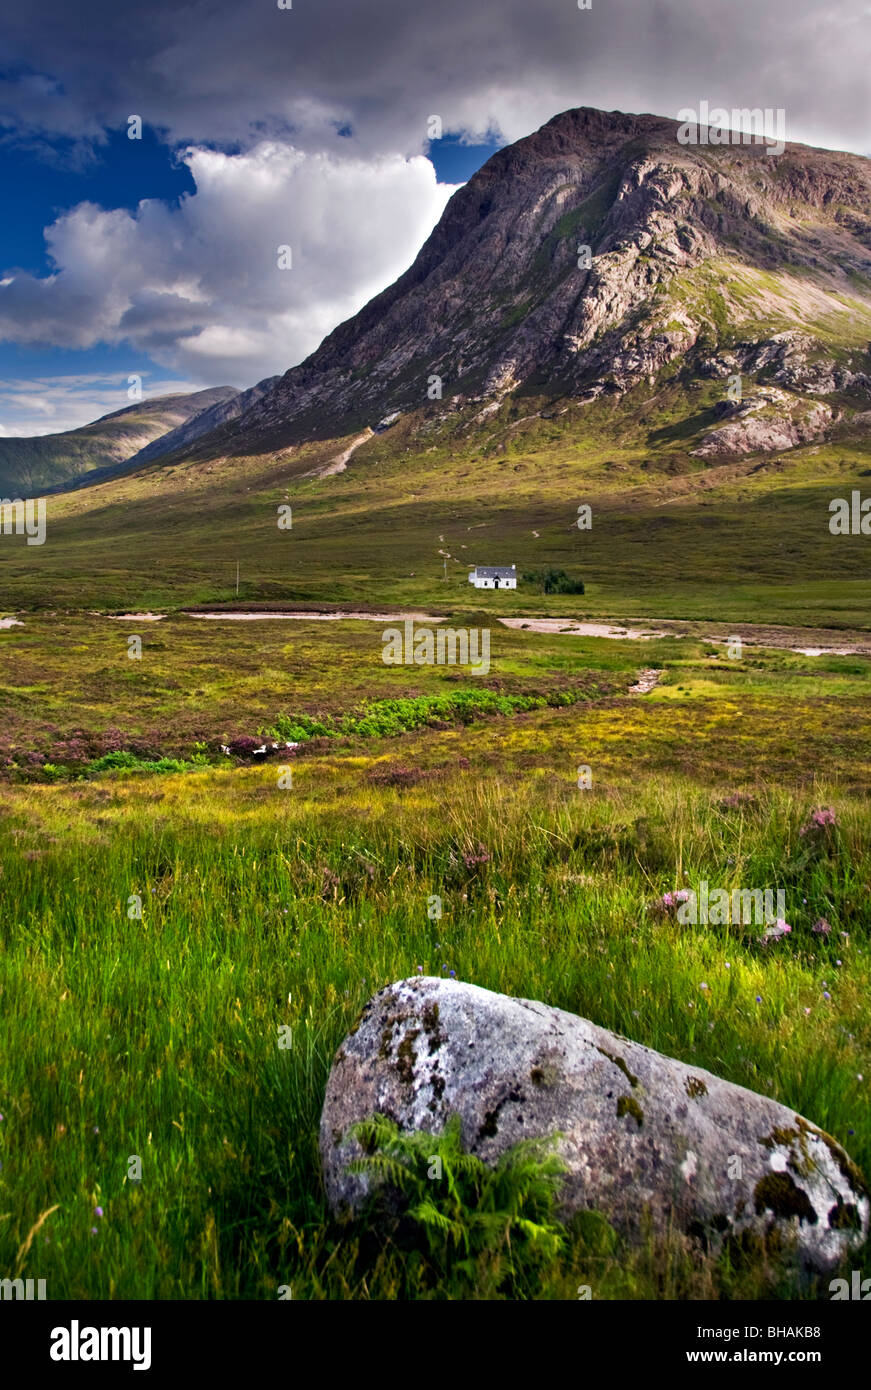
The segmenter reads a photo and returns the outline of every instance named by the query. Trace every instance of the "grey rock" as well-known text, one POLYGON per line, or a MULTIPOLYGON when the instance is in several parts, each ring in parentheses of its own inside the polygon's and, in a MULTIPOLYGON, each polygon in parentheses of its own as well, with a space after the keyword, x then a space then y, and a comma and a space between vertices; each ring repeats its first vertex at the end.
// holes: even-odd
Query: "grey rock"
POLYGON ((647 1212, 657 1231, 674 1224, 715 1251, 729 1233, 741 1239, 747 1232, 819 1271, 832 1268, 868 1235, 869 1201, 860 1173, 834 1140, 789 1108, 700 1069, 665 1056, 564 1011, 452 980, 420 977, 395 983, 370 1000, 357 1026, 338 1049, 329 1078, 320 1128, 320 1148, 327 1194, 334 1212, 358 1211, 370 1191, 370 1176, 347 1173, 347 1163, 362 1152, 348 1130, 379 1111, 404 1129, 440 1133, 451 1112, 459 1112, 465 1147, 490 1163, 519 1140, 558 1135, 557 1150, 567 1166, 561 1199, 564 1216, 586 1208, 597 1209, 630 1238, 638 1236, 647 1212))
POLYGON ((729 422, 704 436, 699 447, 690 451, 695 456, 706 458, 786 450, 822 437, 833 422, 834 412, 826 403, 809 401, 774 388, 764 388, 756 391, 739 402, 722 402, 718 413, 730 416, 729 422), (759 415, 763 409, 776 409, 777 415, 759 415))

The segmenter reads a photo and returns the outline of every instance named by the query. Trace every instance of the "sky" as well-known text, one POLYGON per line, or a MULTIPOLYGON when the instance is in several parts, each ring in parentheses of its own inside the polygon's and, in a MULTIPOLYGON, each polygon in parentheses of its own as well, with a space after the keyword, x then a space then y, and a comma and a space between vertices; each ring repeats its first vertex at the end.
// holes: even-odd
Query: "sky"
POLYGON ((141 376, 146 396, 218 385, 245 387, 297 364, 331 331, 407 268, 455 191, 496 149, 533 131, 561 110, 581 105, 675 117, 682 107, 782 107, 788 140, 871 154, 870 0, 602 0, 461 0, 281 0, 157 0, 133 9, 111 0, 42 0, 38 8, 4 0, 0 32, 0 435, 32 435, 70 429, 127 404, 128 377, 141 376))

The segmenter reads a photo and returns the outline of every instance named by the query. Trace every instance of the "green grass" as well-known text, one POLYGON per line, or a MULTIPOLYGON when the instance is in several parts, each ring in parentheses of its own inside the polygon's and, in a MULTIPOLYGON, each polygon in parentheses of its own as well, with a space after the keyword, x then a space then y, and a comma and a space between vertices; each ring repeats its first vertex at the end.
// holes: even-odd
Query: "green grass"
MULTIPOLYGON (((870 1075, 868 889, 871 878, 866 730, 796 703, 793 729, 784 728, 785 701, 766 712, 758 694, 730 714, 707 701, 533 711, 519 718, 313 752, 295 764, 292 790, 279 790, 275 768, 227 769, 56 786, 5 786, 0 825, 0 1267, 47 1279, 50 1297, 272 1298, 287 1284, 295 1297, 455 1297, 461 1289, 432 1254, 409 1252, 389 1227, 335 1228, 325 1211, 316 1147, 319 1113, 332 1054, 375 989, 423 969, 567 1009, 791 1105, 835 1136, 868 1172, 871 1137, 866 1078, 870 1075), (681 928, 644 911, 658 892, 704 879, 719 886, 783 887, 794 934, 774 950, 737 928, 681 928), (836 837, 809 850, 799 829, 816 804, 833 804, 842 826, 836 837), (579 761, 593 766, 593 790, 577 790, 579 761), (817 914, 833 923, 829 943, 809 931, 817 914), (144 1161, 141 1186, 126 1181, 131 1154, 144 1161), (24 1256, 18 1255, 39 1215, 54 1207, 24 1256), (421 773, 411 784, 382 774, 409 765, 421 773), (427 899, 443 896, 444 919, 428 920, 427 899), (722 802, 738 786, 752 798, 731 809, 722 802), (813 778, 824 745, 832 781, 813 778), (142 900, 142 920, 127 915, 132 894, 142 900), (276 1045, 284 1025, 293 1028, 289 1051, 276 1045)), ((567 1231, 564 1249, 523 1289, 529 1297, 572 1298, 583 1283, 598 1297, 727 1297, 801 1293, 771 1270, 699 1264, 676 1234, 629 1251, 600 1225, 567 1231)))

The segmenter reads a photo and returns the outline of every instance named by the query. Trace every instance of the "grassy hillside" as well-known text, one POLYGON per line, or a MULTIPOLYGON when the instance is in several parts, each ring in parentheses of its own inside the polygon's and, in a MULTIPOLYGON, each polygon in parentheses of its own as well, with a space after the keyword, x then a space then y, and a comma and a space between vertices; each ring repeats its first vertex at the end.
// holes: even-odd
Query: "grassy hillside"
POLYGON ((865 627, 871 594, 865 536, 831 536, 829 502, 858 488, 868 495, 871 462, 867 429, 848 408, 828 441, 722 461, 695 457, 690 452, 711 427, 724 392, 723 382, 687 383, 668 374, 652 388, 637 388, 619 404, 603 399, 584 407, 531 397, 515 401, 479 425, 445 411, 406 419, 358 447, 345 471, 322 479, 304 476, 323 467, 350 441, 323 440, 262 457, 173 460, 82 491, 48 498, 48 538, 44 547, 27 547, 21 537, 0 538, 0 600, 7 612, 37 608, 160 609, 234 599, 237 560, 243 602, 284 601, 475 607, 465 574, 474 563, 515 562, 521 573, 555 564, 584 580, 584 597, 545 597, 526 586, 489 598, 498 612, 681 618, 865 627), (293 506, 292 530, 278 529, 278 507, 293 506), (592 507, 592 530, 577 529, 579 505, 592 507))
POLYGON ((235 394, 232 388, 214 388, 199 392, 146 399, 105 416, 86 426, 62 433, 25 437, 0 436, 0 496, 37 496, 47 489, 61 485, 97 469, 111 466, 132 457, 138 450, 217 401, 235 394))
MULTIPOLYGON (((595 1214, 565 1230, 560 1250, 531 1273, 509 1274, 504 1249, 479 1253, 465 1274, 387 1225, 337 1227, 326 1212, 315 1139, 331 1056, 372 992, 422 970, 549 1002, 792 1105, 836 1137, 867 1173, 871 1167, 869 986, 869 657, 818 657, 756 646, 736 661, 701 635, 749 621, 868 628, 867 538, 829 535, 827 500, 861 485, 870 463, 860 434, 782 455, 714 465, 690 457, 667 382, 656 399, 639 392, 628 414, 605 404, 542 419, 534 402, 473 428, 447 419, 422 444, 409 420, 361 445, 344 473, 305 479, 342 449, 342 440, 312 443, 279 457, 172 463, 50 501, 46 546, 0 537, 1 601, 22 625, 0 629, 0 1265, 47 1281, 50 1297, 274 1298, 288 1284, 295 1298, 573 1298, 582 1283, 598 1298, 820 1297, 758 1251, 702 1260, 678 1234, 631 1249, 595 1214), (193 603, 234 602, 236 558, 241 565, 240 604, 404 606, 491 630, 491 669, 484 677, 442 666, 390 667, 382 661, 382 623, 334 621, 207 622, 180 611, 193 603), (791 936, 766 948, 753 928, 681 927, 646 910, 660 893, 704 880, 785 890, 791 936), (679 618, 684 636, 624 642, 501 627, 508 614, 679 618), (586 580, 584 596, 475 593, 465 565, 494 559, 565 567, 586 580), (258 768, 220 753, 235 738, 287 737, 306 730, 298 752, 258 768), (832 832, 801 834, 817 806, 835 809, 832 832), (164 611, 163 622, 113 621, 109 612, 164 611), (648 695, 629 693, 642 667, 659 671, 648 695), (574 524, 580 502, 594 507, 591 532, 574 524), (277 506, 291 502, 293 529, 277 529, 277 506), (142 1184, 128 1181, 130 1155, 142 1158, 142 1184), (444 918, 428 920, 430 895, 443 897, 444 918), (142 660, 128 660, 128 636, 142 637, 142 660), (592 789, 577 787, 579 765, 591 768, 592 789), (283 1026, 293 1028, 289 1051, 275 1044, 283 1026)), ((700 431, 715 398, 700 391, 700 431)))

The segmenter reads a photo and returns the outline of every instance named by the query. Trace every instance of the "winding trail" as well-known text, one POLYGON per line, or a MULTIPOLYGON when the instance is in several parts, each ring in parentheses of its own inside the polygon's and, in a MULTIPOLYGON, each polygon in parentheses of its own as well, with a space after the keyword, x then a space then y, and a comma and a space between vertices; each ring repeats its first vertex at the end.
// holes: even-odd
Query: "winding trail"
POLYGON ((326 478, 344 471, 353 453, 375 433, 373 429, 367 426, 364 432, 357 436, 343 452, 337 455, 326 464, 302 475, 304 477, 326 478))
POLYGON ((637 683, 629 688, 628 693, 634 695, 644 695, 650 692, 659 682, 663 673, 661 669, 645 668, 638 672, 639 676, 637 683))

